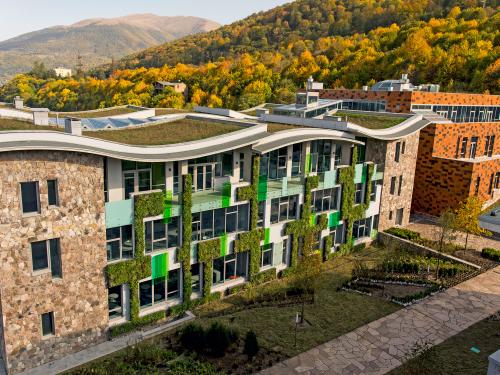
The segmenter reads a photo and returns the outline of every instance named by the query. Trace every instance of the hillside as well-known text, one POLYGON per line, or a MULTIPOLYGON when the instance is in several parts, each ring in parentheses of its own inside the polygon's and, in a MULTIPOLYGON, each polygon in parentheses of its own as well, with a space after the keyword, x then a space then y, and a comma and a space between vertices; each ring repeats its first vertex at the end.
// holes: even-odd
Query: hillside
MULTIPOLYGON (((270 51, 255 49, 251 42, 248 48, 239 45, 241 54, 231 50, 228 56, 197 65, 180 63, 158 67, 143 67, 115 70, 107 78, 102 70, 79 80, 70 79, 56 80, 36 74, 20 75, 0 88, 0 100, 11 101, 16 94, 22 95, 29 105, 47 107, 56 110, 79 110, 128 104, 159 107, 176 107, 203 105, 241 109, 249 108, 264 102, 292 102, 297 89, 301 87, 310 75, 330 88, 337 87, 358 88, 385 79, 398 77, 405 72, 414 84, 431 83, 440 84, 443 91, 500 93, 500 14, 497 7, 455 7, 451 8, 435 7, 435 12, 444 14, 439 17, 408 20, 386 26, 378 26, 364 33, 318 37, 311 35, 311 39, 297 39, 270 51), (186 102, 181 94, 167 92, 155 95, 151 86, 156 80, 183 81, 189 86, 189 95, 186 102)), ((371 19, 372 15, 368 13, 353 19, 344 26, 351 29, 362 20, 371 19)), ((336 0, 302 0, 292 4, 332 4, 336 0)), ((310 34, 319 23, 305 23, 309 26, 298 27, 297 32, 310 34)), ((178 47, 186 43, 185 39, 167 45, 178 48, 179 56, 192 50, 178 47)), ((416 3, 412 0, 399 0, 400 9, 416 3)), ((308 13, 321 14, 323 7, 308 8, 308 13)), ((287 13, 290 8, 286 6, 270 12, 287 13)), ((337 28, 340 21, 333 20, 328 28, 337 28)), ((252 33, 261 26, 254 26, 247 32, 252 33)), ((204 38, 207 33, 192 38, 204 38)), ((352 0, 348 3, 356 3, 362 0, 352 0)), ((422 0, 427 8, 430 2, 422 0)), ((228 44, 237 45, 232 39, 228 44)), ((384 14, 382 7, 378 13, 384 14)))
MULTIPOLYGON (((446 15, 453 6, 464 4, 468 7, 483 5, 480 0, 308 0, 298 0, 291 3, 249 16, 245 19, 206 33, 186 37, 175 41, 150 48, 123 58, 118 64, 118 68, 151 67, 158 67, 166 64, 173 65, 179 62, 187 64, 200 64, 216 60, 221 57, 232 57, 244 53, 259 53, 267 51, 287 52, 291 45, 302 39, 314 54, 314 44, 321 38, 335 36, 347 36, 368 32, 379 27, 385 27, 395 23, 401 25, 414 20, 428 20, 432 17, 440 17, 446 15)), ((490 0, 486 3, 496 4, 497 0, 490 0)))
POLYGON ((0 42, 0 82, 5 80, 17 73, 29 71, 35 61, 43 61, 46 66, 53 67, 62 65, 74 69, 77 63, 77 54, 81 55, 84 69, 102 64, 109 63, 112 57, 117 58, 145 48, 192 34, 209 31, 220 26, 215 22, 195 17, 164 17, 151 14, 138 14, 108 19, 92 19, 84 20, 69 26, 56 26, 28 33, 0 42))

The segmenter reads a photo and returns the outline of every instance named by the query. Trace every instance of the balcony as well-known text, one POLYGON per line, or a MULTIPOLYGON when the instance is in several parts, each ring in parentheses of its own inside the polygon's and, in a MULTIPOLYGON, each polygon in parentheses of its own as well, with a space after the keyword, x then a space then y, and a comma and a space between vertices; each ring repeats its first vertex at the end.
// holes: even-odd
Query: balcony
POLYGON ((110 202, 105 202, 105 218, 106 228, 110 228, 127 225, 131 225, 133 222, 133 199, 128 199, 126 200, 122 200, 110 202))
MULTIPOLYGON (((267 190, 265 193, 266 195, 266 199, 270 199, 293 195, 299 194, 303 193, 304 187, 304 182, 302 177, 285 177, 280 180, 272 180, 268 181, 266 186, 267 190)), ((259 195, 262 196, 264 192, 260 191, 262 189, 259 189, 259 195)))

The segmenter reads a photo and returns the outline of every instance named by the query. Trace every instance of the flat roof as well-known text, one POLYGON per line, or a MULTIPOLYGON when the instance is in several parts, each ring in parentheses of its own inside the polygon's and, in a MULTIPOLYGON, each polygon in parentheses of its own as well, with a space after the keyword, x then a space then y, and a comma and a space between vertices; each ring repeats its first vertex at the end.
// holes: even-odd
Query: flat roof
POLYGON ((342 102, 342 100, 341 100, 319 99, 314 106, 309 107, 303 106, 298 106, 294 103, 292 104, 288 104, 275 107, 274 108, 275 110, 292 111, 306 112, 329 106, 330 105, 342 102))
POLYGON ((352 111, 348 111, 340 110, 335 113, 331 116, 337 116, 342 117, 343 122, 347 117, 347 122, 355 124, 364 127, 368 129, 384 129, 392 127, 397 125, 407 120, 409 116, 396 115, 384 113, 374 112, 372 113, 364 111, 359 113, 352 111))

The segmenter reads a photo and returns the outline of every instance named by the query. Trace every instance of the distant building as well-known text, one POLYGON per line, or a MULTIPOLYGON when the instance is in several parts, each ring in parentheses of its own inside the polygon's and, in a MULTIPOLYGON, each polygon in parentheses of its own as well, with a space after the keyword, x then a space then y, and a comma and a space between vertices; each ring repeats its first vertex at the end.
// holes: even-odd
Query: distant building
POLYGON ((188 93, 188 88, 186 84, 182 82, 172 82, 162 81, 158 81, 154 83, 154 95, 158 95, 162 93, 168 87, 170 87, 174 89, 174 91, 183 94, 185 99, 187 99, 188 93))
POLYGON ((62 78, 71 77, 72 75, 72 70, 67 68, 62 67, 58 67, 54 69, 55 75, 62 78))

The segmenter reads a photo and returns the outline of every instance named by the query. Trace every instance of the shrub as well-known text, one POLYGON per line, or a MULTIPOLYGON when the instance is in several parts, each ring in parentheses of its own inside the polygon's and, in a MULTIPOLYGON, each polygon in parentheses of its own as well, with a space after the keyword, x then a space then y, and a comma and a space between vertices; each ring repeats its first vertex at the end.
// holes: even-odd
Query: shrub
POLYGON ((393 227, 386 230, 385 231, 385 232, 404 239, 417 242, 421 240, 420 233, 408 229, 402 228, 393 227))
POLYGON ((257 354, 259 350, 259 346, 258 342, 257 337, 254 331, 250 330, 251 331, 248 331, 245 337, 244 349, 244 353, 247 355, 249 359, 251 359, 257 354))
POLYGON ((256 285, 267 282, 273 280, 277 278, 276 269, 277 268, 271 268, 267 270, 266 270, 255 275, 254 282, 252 282, 256 285))
POLYGON ((366 243, 360 243, 362 244, 355 245, 353 248, 353 252, 357 252, 365 249, 366 247, 366 243))
POLYGON ((488 259, 495 261, 500 262, 500 251, 492 248, 483 248, 482 251, 482 256, 488 259))
POLYGON ((191 323, 182 328, 180 340, 183 347, 188 350, 198 352, 202 351, 205 345, 205 331, 200 325, 191 323))
POLYGON ((210 348, 211 352, 214 356, 220 357, 224 355, 226 350, 230 346, 231 342, 232 335, 229 329, 220 323, 214 321, 207 331, 205 337, 205 341, 210 348))

